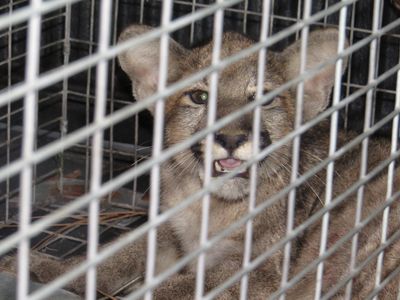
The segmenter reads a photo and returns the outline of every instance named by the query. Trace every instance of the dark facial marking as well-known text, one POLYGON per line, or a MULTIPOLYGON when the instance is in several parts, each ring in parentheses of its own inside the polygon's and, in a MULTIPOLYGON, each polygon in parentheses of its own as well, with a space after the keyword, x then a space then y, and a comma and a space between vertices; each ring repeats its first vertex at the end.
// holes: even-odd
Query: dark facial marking
POLYGON ((264 131, 260 133, 260 149, 263 149, 270 145, 272 142, 270 138, 269 132, 268 131, 264 131))
POLYGON ((191 150, 193 153, 195 157, 199 159, 200 158, 202 153, 201 148, 201 147, 200 143, 196 143, 191 146, 191 150))

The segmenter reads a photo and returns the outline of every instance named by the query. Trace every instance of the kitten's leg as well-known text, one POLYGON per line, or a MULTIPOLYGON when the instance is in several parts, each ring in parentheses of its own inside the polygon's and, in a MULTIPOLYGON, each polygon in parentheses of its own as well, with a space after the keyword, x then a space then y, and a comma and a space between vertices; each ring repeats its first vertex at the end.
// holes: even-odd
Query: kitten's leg
MULTIPOLYGON (((97 266, 97 288, 107 293, 111 293, 136 276, 143 274, 145 263, 146 243, 145 238, 141 238, 133 243, 126 246, 97 266)), ((33 280, 43 283, 49 282, 74 268, 87 259, 84 255, 75 257, 62 261, 56 260, 39 253, 35 252, 30 255, 30 271, 33 280)), ((84 295, 86 283, 85 280, 85 274, 72 281, 65 288, 80 295, 84 295)))
MULTIPOLYGON (((101 291, 108 293, 112 293, 136 277, 144 274, 147 254, 147 235, 126 246, 97 266, 97 288, 101 291)), ((51 281, 72 269, 85 260, 87 256, 78 256, 62 261, 56 260, 42 254, 33 252, 30 257, 30 270, 32 279, 42 283, 46 283, 51 281)), ((169 267, 178 258, 178 252, 177 243, 173 233, 169 228, 168 224, 165 224, 157 230, 157 256, 156 269, 161 270, 169 267)), ((81 295, 85 294, 85 274, 72 281, 65 288, 81 295)), ((16 268, 16 260, 13 256, 14 271, 16 268)), ((104 249, 114 241, 107 245, 102 246, 101 249, 104 249)), ((124 239, 123 235, 120 239, 124 239)))

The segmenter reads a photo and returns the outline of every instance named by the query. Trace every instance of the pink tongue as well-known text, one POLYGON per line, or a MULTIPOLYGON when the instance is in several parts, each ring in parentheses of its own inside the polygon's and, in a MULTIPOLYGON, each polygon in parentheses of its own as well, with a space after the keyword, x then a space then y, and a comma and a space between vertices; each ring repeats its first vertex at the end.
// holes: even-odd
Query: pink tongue
POLYGON ((218 160, 218 162, 223 168, 228 169, 232 169, 237 167, 241 165, 241 160, 239 160, 232 158, 228 158, 226 159, 218 160))

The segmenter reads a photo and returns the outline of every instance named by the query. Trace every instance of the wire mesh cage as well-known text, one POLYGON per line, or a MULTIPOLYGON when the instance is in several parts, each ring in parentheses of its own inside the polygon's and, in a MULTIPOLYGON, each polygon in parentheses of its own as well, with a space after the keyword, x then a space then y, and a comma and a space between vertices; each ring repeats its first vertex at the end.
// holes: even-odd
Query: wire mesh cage
MULTIPOLYGON (((241 1, 237 0, 191 1, 0 0, 0 141, 0 281, 7 282, 3 274, 14 273, 16 297, 8 286, 3 299, 45 299, 64 288, 88 299, 152 299, 285 299, 371 299, 400 299, 400 284, 398 178, 396 169, 399 107, 400 13, 398 1, 356 0, 241 1), (42 283, 32 287, 32 280, 42 283)), ((63 294, 66 300, 77 295, 63 294)))

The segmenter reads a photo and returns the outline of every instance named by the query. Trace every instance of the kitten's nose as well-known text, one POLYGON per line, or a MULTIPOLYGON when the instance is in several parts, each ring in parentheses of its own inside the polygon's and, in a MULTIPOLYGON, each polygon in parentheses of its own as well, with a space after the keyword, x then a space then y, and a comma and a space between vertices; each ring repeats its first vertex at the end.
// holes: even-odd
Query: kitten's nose
POLYGON ((247 136, 245 135, 232 135, 220 134, 216 134, 215 137, 215 141, 221 145, 223 147, 230 152, 232 152, 236 149, 242 144, 247 141, 247 136))

